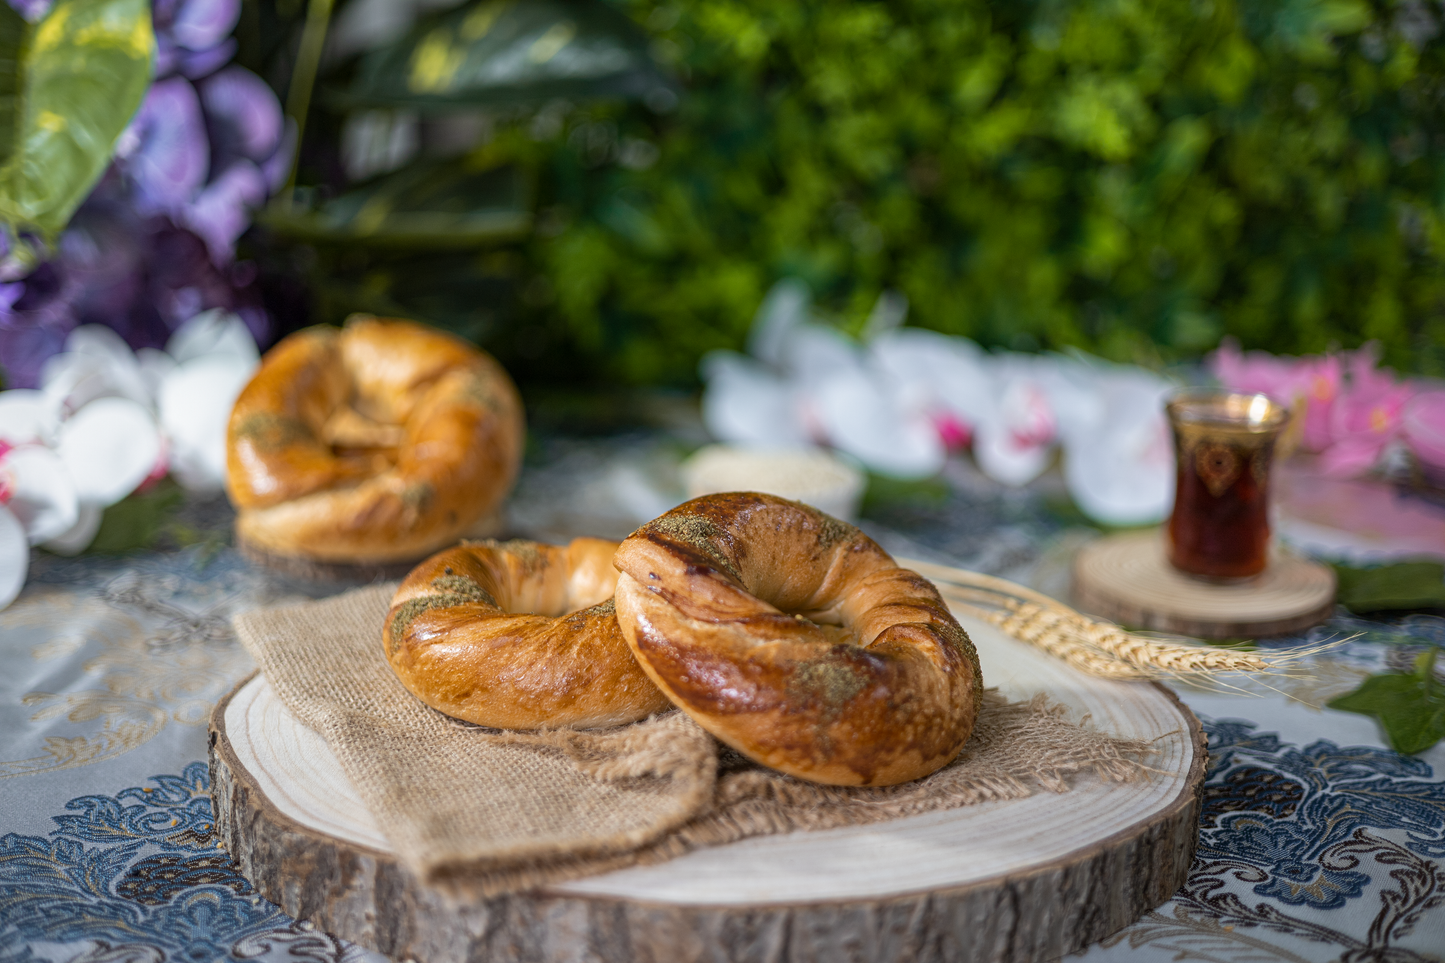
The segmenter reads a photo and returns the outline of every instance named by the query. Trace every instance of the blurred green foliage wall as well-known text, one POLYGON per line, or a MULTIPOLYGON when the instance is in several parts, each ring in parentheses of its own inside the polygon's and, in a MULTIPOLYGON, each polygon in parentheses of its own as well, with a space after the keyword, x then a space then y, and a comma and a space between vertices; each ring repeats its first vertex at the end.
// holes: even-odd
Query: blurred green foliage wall
POLYGON ((540 214, 525 256, 539 275, 523 287, 532 346, 567 343, 606 377, 638 383, 688 383, 704 350, 740 344, 764 291, 781 276, 802 276, 845 326, 859 327, 881 290, 895 287, 911 301, 910 322, 1016 349, 1079 347, 1117 359, 1157 363, 1200 354, 1231 333, 1248 346, 1295 354, 1379 339, 1388 365, 1445 375, 1445 55, 1436 3, 1339 0, 895 0, 885 3, 806 0, 627 0, 620 4, 655 37, 654 53, 677 73, 687 91, 673 111, 659 114, 638 105, 574 109, 555 137, 501 136, 487 150, 538 167, 540 214))

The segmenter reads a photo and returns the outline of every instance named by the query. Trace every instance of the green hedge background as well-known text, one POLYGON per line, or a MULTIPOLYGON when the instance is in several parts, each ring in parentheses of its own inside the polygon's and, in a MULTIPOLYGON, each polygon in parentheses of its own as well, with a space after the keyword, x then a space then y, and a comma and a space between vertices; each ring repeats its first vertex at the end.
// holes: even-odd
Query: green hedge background
POLYGON ((552 361, 605 382, 690 384, 703 351, 741 345, 758 303, 778 278, 801 276, 842 327, 858 331, 881 290, 893 288, 909 297, 911 323, 1015 349, 1072 347, 1155 366, 1201 355, 1227 334, 1270 352, 1307 353, 1379 340, 1386 363, 1406 372, 1445 375, 1445 66, 1441 6, 1416 0, 900 0, 852 3, 805 0, 618 0, 653 39, 653 54, 677 75, 684 93, 674 109, 660 113, 640 103, 551 107, 561 124, 516 115, 472 155, 477 166, 514 162, 535 173, 536 229, 526 240, 467 262, 513 277, 518 297, 506 323, 471 324, 435 305, 417 312, 475 334, 522 370, 545 370, 552 361))

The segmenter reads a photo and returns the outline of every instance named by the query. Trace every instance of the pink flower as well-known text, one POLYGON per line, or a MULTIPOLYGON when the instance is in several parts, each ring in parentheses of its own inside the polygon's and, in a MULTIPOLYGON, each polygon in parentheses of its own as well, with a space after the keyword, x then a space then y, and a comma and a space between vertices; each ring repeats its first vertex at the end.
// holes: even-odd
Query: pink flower
POLYGON ((1331 444, 1333 412, 1340 394, 1342 379, 1342 365, 1339 356, 1328 355, 1323 357, 1301 359, 1302 379, 1296 395, 1289 401, 1294 405, 1304 404, 1303 425, 1300 443, 1308 450, 1319 452, 1331 444))
POLYGON ((1411 449, 1422 462, 1433 468, 1445 470, 1445 390, 1424 390, 1414 397, 1406 407, 1402 417, 1402 432, 1411 449))
POLYGON ((1331 444, 1331 412, 1339 392, 1342 379, 1342 364, 1340 358, 1334 355, 1298 358, 1273 356, 1259 351, 1241 353, 1236 341, 1227 338, 1209 361, 1211 371, 1225 387, 1233 391, 1265 394, 1298 410, 1303 405, 1302 445, 1308 450, 1321 451, 1331 444))
MULTIPOLYGON (((15 495, 15 485, 7 472, 0 468, 0 506, 7 505, 15 495)), ((14 446, 0 438, 0 464, 3 464, 5 456, 14 446)))
POLYGON ((951 411, 943 410, 933 413, 932 418, 934 427, 946 448, 952 451, 965 449, 973 442, 973 427, 951 411))
POLYGON ((1261 351, 1241 352, 1237 340, 1227 337, 1207 362, 1212 374, 1226 387, 1232 391, 1248 393, 1263 393, 1288 404, 1300 391, 1308 380, 1312 363, 1309 359, 1277 357, 1261 351))
POLYGON ((1343 476, 1360 474, 1373 467, 1388 444, 1399 436, 1403 409, 1416 390, 1408 382, 1396 382, 1392 371, 1376 369, 1377 349, 1372 343, 1345 357, 1349 377, 1331 408, 1329 423, 1330 445, 1322 452, 1321 469, 1325 474, 1343 476))

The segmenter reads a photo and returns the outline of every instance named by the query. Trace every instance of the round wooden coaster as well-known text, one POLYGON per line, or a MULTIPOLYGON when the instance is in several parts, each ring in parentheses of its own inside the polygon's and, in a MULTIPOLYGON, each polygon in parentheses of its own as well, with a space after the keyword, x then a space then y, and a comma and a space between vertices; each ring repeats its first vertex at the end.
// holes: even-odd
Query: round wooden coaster
POLYGON ((1193 856, 1207 752, 1199 721, 1165 688, 1148 683, 1115 682, 1089 677, 977 621, 962 620, 978 646, 987 682, 1016 700, 1042 691, 1107 732, 1154 741, 1150 777, 1123 785, 1081 777, 1070 791, 977 805, 866 826, 756 838, 692 852, 666 863, 607 873, 521 894, 487 899, 429 887, 401 865, 322 738, 295 721, 261 676, 251 678, 219 704, 211 718, 211 773, 218 836, 259 892, 291 914, 399 960, 427 963, 582 960, 624 963, 687 963, 691 961, 1038 961, 1056 958, 1112 934, 1170 897, 1184 881, 1193 856))
POLYGON ((1265 572, 1248 582, 1224 583, 1195 579, 1176 570, 1168 561, 1161 530, 1110 535, 1087 544, 1076 556, 1073 572, 1073 596, 1078 608, 1126 626, 1172 632, 1203 638, 1232 638, 1266 636, 1299 631, 1325 620, 1333 609, 1336 584, 1332 569, 1283 550, 1275 550, 1265 572))

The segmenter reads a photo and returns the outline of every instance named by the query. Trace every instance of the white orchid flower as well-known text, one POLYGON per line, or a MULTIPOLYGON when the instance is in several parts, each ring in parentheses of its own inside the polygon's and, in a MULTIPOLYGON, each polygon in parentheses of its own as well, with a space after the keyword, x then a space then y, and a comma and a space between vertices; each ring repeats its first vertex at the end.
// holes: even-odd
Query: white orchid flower
POLYGON ((766 296, 755 315, 748 337, 747 350, 749 355, 776 370, 786 369, 788 361, 786 346, 792 330, 810 318, 811 295, 806 285, 796 279, 785 279, 775 284, 766 296))
POLYGON ((155 469, 162 450, 161 435, 153 417, 147 408, 127 398, 107 397, 88 404, 62 425, 58 435, 55 451, 70 472, 79 502, 106 507, 116 503, 131 493, 155 469))
POLYGON ((1093 520, 1112 525, 1139 525, 1160 522, 1171 510, 1174 493, 1174 461, 1172 441, 1163 408, 1164 399, 1172 387, 1168 381, 1141 369, 1095 363, 1061 362, 1047 388, 1060 415, 1060 431, 1064 452, 1064 476, 1069 491, 1077 506, 1093 520))
POLYGON ((226 422, 233 402, 258 364, 260 354, 242 319, 222 311, 208 311, 191 319, 173 334, 165 352, 144 348, 134 354, 116 332, 99 325, 78 326, 68 337, 63 351, 45 362, 39 390, 0 391, 0 608, 13 598, 25 578, 29 545, 39 544, 60 554, 83 552, 95 538, 105 508, 122 500, 149 479, 171 471, 184 487, 209 491, 218 490, 224 475, 226 422))
POLYGON ((38 544, 68 531, 77 521, 79 504, 71 477, 63 461, 50 449, 37 444, 15 447, 0 456, 0 498, 23 528, 28 544, 38 544))
POLYGON ((78 555, 86 550, 94 540, 99 530, 103 517, 103 506, 91 503, 78 504, 77 519, 74 525, 64 532, 42 543, 42 547, 58 555, 71 556, 78 555))
POLYGON ((864 363, 863 355, 856 343, 838 330, 821 324, 806 322, 795 325, 788 333, 783 345, 784 369, 790 379, 805 390, 833 376, 840 370, 860 370, 864 363))
MULTIPOLYGON (((0 610, 18 595, 27 575, 30 545, 72 526, 77 515, 77 502, 67 472, 57 456, 43 445, 32 442, 13 447, 6 441, 0 441, 0 610)), ((0 418, 19 407, 8 402, 0 392, 0 418)), ((13 430, 19 420, 6 426, 13 430)), ((20 399, 28 403, 34 399, 20 399)))
POLYGON ((873 339, 868 347, 873 365, 900 386, 907 409, 927 412, 945 445, 962 447, 971 442, 978 425, 993 413, 993 376, 987 367, 986 357, 978 346, 969 340, 922 329, 894 328, 873 339))
POLYGON ((946 461, 946 449, 933 421, 925 410, 909 410, 905 403, 905 395, 891 379, 880 378, 860 365, 841 369, 819 380, 812 394, 814 409, 829 443, 878 473, 900 478, 925 478, 937 473, 946 461))
POLYGON ((1174 493, 1173 452, 1166 428, 1152 419, 1134 417, 1113 426, 1089 444, 1067 447, 1064 468, 1066 483, 1071 496, 1081 511, 1096 521, 1111 525, 1128 526, 1157 523, 1167 516, 1172 506, 1174 493))
POLYGON ((152 405, 152 397, 134 353, 117 333, 100 325, 83 325, 71 331, 66 341, 65 350, 49 358, 41 368, 41 390, 59 418, 68 418, 94 400, 107 397, 121 397, 148 408, 152 405))
POLYGON ((975 436, 973 452, 980 469, 991 478, 1010 486, 1022 486, 1036 479, 1050 464, 1057 437, 1057 421, 1047 395, 1038 379, 1030 374, 1005 372, 995 380, 996 403, 993 412, 979 424, 975 436))
MULTIPOLYGON (((125 498, 150 476, 164 472, 162 438, 149 409, 127 398, 107 397, 89 403, 60 426, 53 453, 73 487, 74 510, 69 526, 41 537, 32 534, 32 539, 51 551, 65 555, 78 554, 90 545, 99 529, 103 510, 125 498)), ((59 487, 46 492, 51 499, 61 498, 59 487)))
POLYGON ((1105 524, 1142 524, 1163 518, 1173 498, 1172 448, 1161 404, 1169 383, 1145 371, 1087 359, 1005 353, 986 354, 973 342, 935 332, 900 327, 908 307, 901 295, 886 294, 875 307, 863 346, 813 318, 808 290, 801 282, 790 280, 775 284, 759 309, 748 342, 750 356, 716 351, 703 362, 705 424, 719 440, 756 447, 796 447, 810 442, 828 444, 877 472, 904 478, 928 477, 942 468, 949 448, 970 444, 981 471, 1005 485, 1025 486, 1046 470, 1062 445, 1065 483, 1082 511, 1105 524))
MULTIPOLYGON (((241 318, 215 309, 196 316, 176 331, 167 344, 167 353, 177 364, 160 377, 157 398, 160 421, 170 446, 169 456, 173 476, 184 488, 204 492, 220 491, 225 477, 225 437, 228 418, 234 402, 259 364, 259 353, 252 337, 241 318)), ((164 363, 151 361, 154 370, 164 363)))
POLYGON ((855 342, 837 329, 808 320, 786 286, 774 299, 761 347, 780 363, 795 392, 795 402, 804 431, 881 474, 902 478, 928 477, 942 468, 947 452, 920 393, 910 391, 913 381, 894 378, 855 342))
POLYGON ((700 366, 706 385, 702 401, 703 420, 710 433, 719 440, 739 445, 766 448, 782 448, 811 445, 812 441, 801 422, 794 390, 782 376, 746 356, 726 351, 714 351, 704 357, 700 366))
POLYGON ((163 380, 159 397, 161 423, 171 444, 170 463, 172 474, 182 486, 195 491, 219 491, 224 483, 226 463, 226 427, 232 406, 254 371, 256 362, 227 355, 204 355, 181 364, 163 380))
POLYGON ((0 392, 0 442, 13 446, 35 443, 48 443, 53 437, 58 425, 55 408, 43 392, 30 389, 15 389, 0 392))
POLYGON ((163 380, 178 367, 178 362, 168 352, 154 348, 144 347, 136 350, 136 357, 141 375, 147 387, 151 399, 158 399, 163 380))
POLYGON ((231 357, 254 367, 259 363, 260 353, 252 336, 241 317, 221 309, 212 309, 195 316, 178 328, 167 342, 166 353, 180 365, 205 356, 220 356, 231 357))

